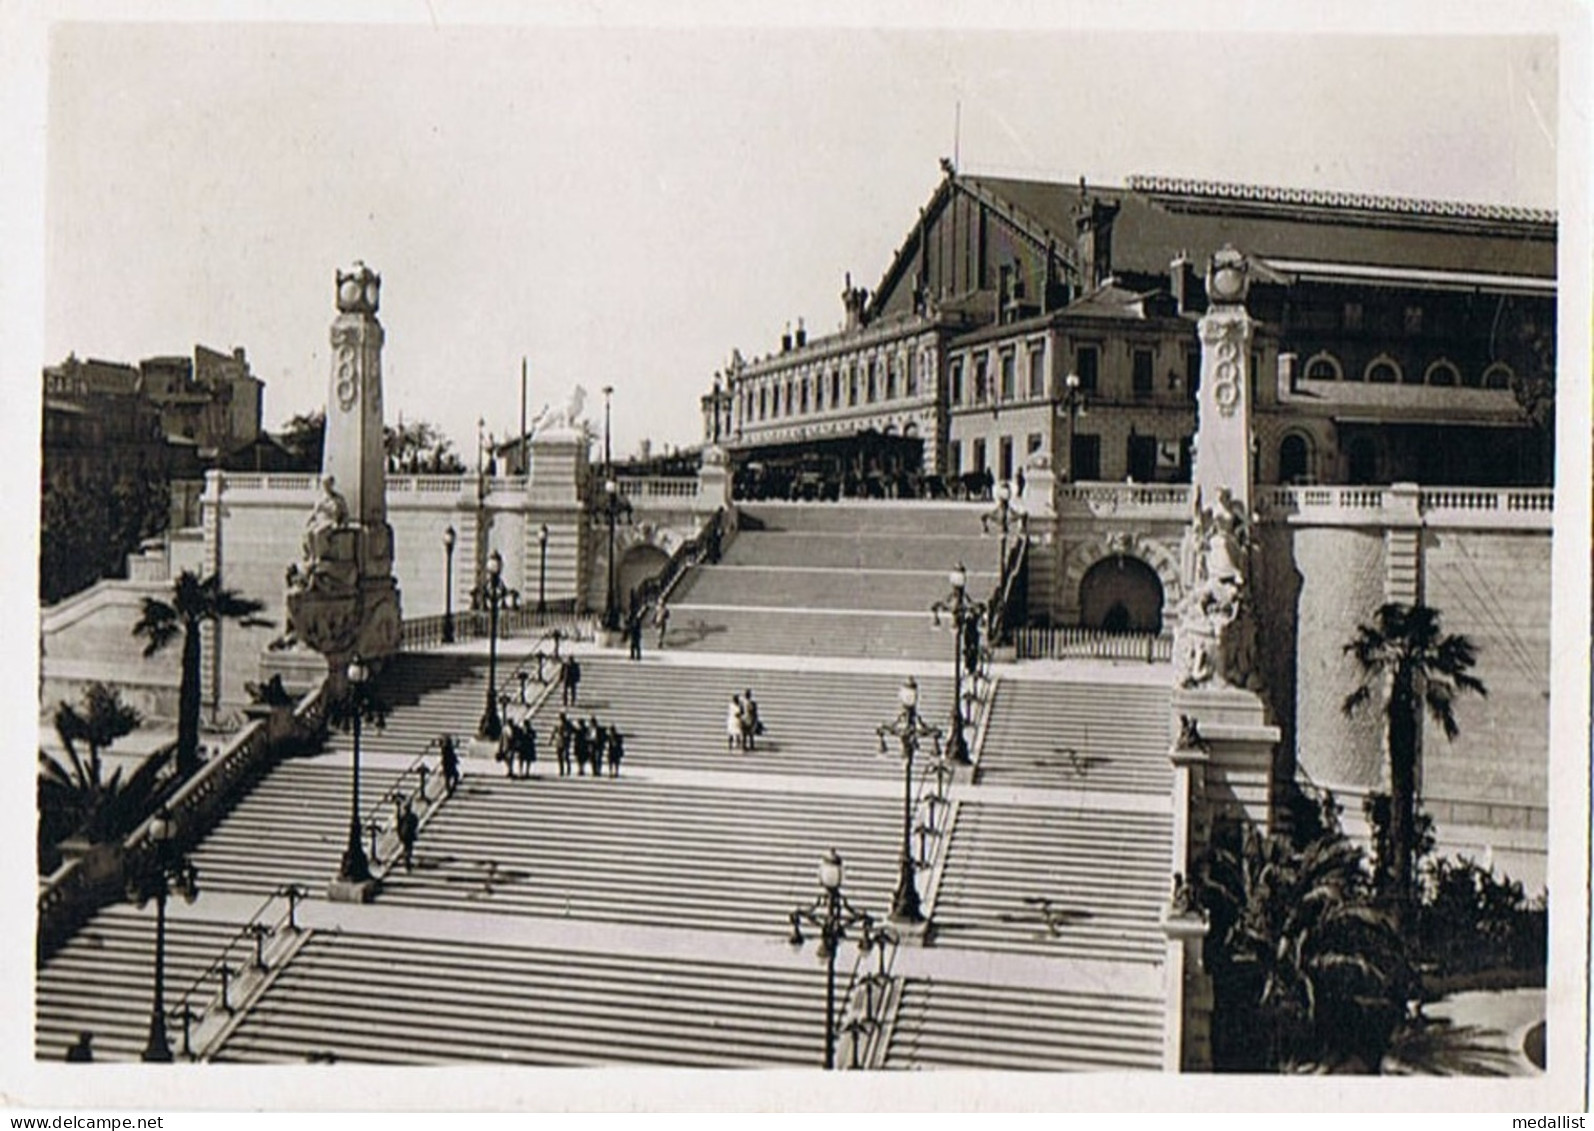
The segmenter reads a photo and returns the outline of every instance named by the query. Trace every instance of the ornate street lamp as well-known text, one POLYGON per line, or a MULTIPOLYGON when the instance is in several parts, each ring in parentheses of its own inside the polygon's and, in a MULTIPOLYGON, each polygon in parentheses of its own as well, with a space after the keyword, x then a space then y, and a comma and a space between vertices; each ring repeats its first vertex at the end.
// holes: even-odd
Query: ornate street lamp
POLYGON ((1084 413, 1087 397, 1080 378, 1076 372, 1069 372, 1065 378, 1064 384, 1065 388, 1059 406, 1068 419, 1068 440, 1069 482, 1075 481, 1075 436, 1078 416, 1084 413))
POLYGON ((338 881, 353 885, 364 884, 372 878, 368 858, 362 844, 360 814, 360 748, 363 718, 367 709, 366 690, 370 670, 357 653, 352 657, 347 669, 349 693, 349 721, 352 726, 352 763, 349 838, 340 866, 338 881))
POLYGON ((456 530, 451 525, 444 531, 443 542, 445 550, 445 609, 442 633, 442 642, 446 644, 454 642, 455 636, 452 609, 452 595, 453 591, 452 572, 453 554, 457 538, 456 530))
POLYGON ((970 631, 978 632, 978 623, 987 612, 987 604, 967 597, 967 571, 960 562, 948 575, 952 590, 951 595, 932 604, 931 611, 938 626, 943 612, 950 617, 954 631, 953 660, 954 686, 948 758, 956 764, 970 764, 971 759, 964 730, 962 683, 966 635, 970 631))
POLYGON ((932 739, 937 760, 941 753, 941 730, 922 722, 917 711, 919 693, 916 680, 910 676, 899 689, 900 712, 894 720, 876 727, 881 753, 887 753, 887 736, 897 738, 900 744, 904 770, 902 839, 899 866, 899 878, 889 917, 894 923, 911 925, 925 922, 916 885, 916 862, 912 851, 913 777, 914 756, 924 739, 932 739))
POLYGON ((147 1043, 142 1055, 143 1062, 170 1063, 174 1058, 167 1035, 164 999, 166 910, 167 895, 175 889, 191 904, 198 895, 197 870, 189 859, 176 849, 177 827, 171 813, 163 806, 150 823, 149 831, 152 859, 129 880, 128 894, 142 906, 150 897, 156 900, 156 926, 153 994, 147 1043))
POLYGON ((540 525, 538 531, 539 553, 539 564, 538 595, 536 607, 536 612, 540 614, 546 611, 545 597, 547 552, 550 535, 549 527, 545 523, 540 525))
POLYGON ((997 505, 993 510, 981 516, 982 532, 989 533, 993 523, 1001 534, 999 561, 999 593, 1006 591, 1009 539, 1011 529, 1016 525, 1021 535, 1027 531, 1027 513, 1012 508, 1012 487, 1010 481, 1004 480, 997 487, 997 505))
POLYGON ((489 555, 487 566, 488 576, 482 587, 482 597, 489 609, 489 678, 487 683, 485 711, 478 728, 478 737, 490 741, 498 741, 502 731, 502 724, 496 700, 496 652, 499 611, 505 596, 505 589, 501 577, 503 565, 501 554, 495 548, 489 555))
POLYGON ((822 893, 808 907, 795 909, 790 913, 791 933, 788 940, 793 947, 800 947, 806 942, 800 927, 805 922, 819 929, 820 935, 818 954, 827 964, 824 1068, 834 1069, 837 1030, 835 1000, 836 958, 840 942, 851 928, 860 928, 860 949, 866 950, 883 943, 883 935, 870 915, 852 905, 842 893, 843 863, 839 853, 832 847, 821 861, 818 872, 822 893))

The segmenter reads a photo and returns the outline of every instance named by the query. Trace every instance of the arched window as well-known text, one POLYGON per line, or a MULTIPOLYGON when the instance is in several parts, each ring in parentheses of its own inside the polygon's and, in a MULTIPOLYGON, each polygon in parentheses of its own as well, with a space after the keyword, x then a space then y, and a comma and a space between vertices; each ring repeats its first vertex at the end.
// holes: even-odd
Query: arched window
POLYGON ((1082 626, 1113 632, 1157 633, 1161 631, 1164 594, 1160 579, 1152 568, 1138 558, 1120 554, 1105 558, 1093 565, 1082 578, 1079 589, 1080 621, 1082 626))
POLYGON ((1311 467, 1311 445, 1307 437, 1299 433, 1290 433, 1284 437, 1280 444, 1279 455, 1279 482, 1286 484, 1301 484, 1313 482, 1311 467))
POLYGON ((1401 368, 1395 360, 1387 355, 1380 355, 1367 364, 1363 379, 1371 383, 1395 383, 1401 381, 1401 368))
POLYGON ((1442 387, 1453 387, 1459 384, 1476 387, 1481 379, 1475 376, 1470 379, 1464 378, 1455 365, 1447 360, 1441 359, 1432 363, 1427 369, 1424 375, 1424 383, 1431 386, 1442 387))
POLYGON ((1483 374, 1483 383, 1485 388, 1492 389, 1506 389, 1510 387, 1514 374, 1511 368, 1503 362, 1496 362, 1488 367, 1483 374))
POLYGON ((814 408, 816 412, 823 411, 825 398, 825 375, 822 373, 816 375, 814 382, 814 408))
POLYGON ((886 375, 884 396, 885 400, 894 400, 897 396, 898 363, 895 355, 888 357, 886 365, 886 375))
POLYGON ((1342 379, 1342 371, 1338 360, 1330 354, 1323 352, 1315 355, 1307 361, 1305 369, 1305 379, 1317 381, 1336 381, 1342 379))

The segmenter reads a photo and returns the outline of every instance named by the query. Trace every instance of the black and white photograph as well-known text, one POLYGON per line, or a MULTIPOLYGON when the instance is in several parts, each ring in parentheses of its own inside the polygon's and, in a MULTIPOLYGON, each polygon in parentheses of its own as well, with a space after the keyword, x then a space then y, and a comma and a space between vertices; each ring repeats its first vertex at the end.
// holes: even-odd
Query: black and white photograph
POLYGON ((32 828, 35 869, 8 868, 4 1106, 29 1112, 1442 1111, 1552 1117, 1589 1110, 1589 10, 1584 7, 1137 5, 418 4, 241 6, 75 2, 5 12, 0 307, 6 371, 9 688, 36 728, 13 728, 12 861, 32 828))

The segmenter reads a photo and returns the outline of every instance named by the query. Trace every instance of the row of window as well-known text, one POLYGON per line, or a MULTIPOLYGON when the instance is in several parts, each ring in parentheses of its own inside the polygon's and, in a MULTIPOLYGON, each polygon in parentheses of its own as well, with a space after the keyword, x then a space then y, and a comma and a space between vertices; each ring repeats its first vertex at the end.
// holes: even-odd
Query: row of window
MULTIPOLYGON (((949 361, 949 404, 979 404, 1009 402, 1020 397, 1018 352, 1016 348, 1002 349, 997 354, 995 374, 991 369, 991 356, 987 351, 973 354, 969 380, 965 381, 965 359, 960 357, 949 361)), ((1024 375, 1023 396, 1033 399, 1046 396, 1045 344, 1042 339, 1027 343, 1024 352, 1024 375)))
MULTIPOLYGON (((986 438, 976 437, 970 441, 970 459, 966 469, 963 462, 963 441, 953 440, 948 443, 948 470, 950 475, 957 476, 966 472, 978 472, 990 469, 997 480, 1010 480, 1016 475, 1014 437, 1009 435, 998 437, 997 450, 997 464, 993 468, 988 461, 989 451, 986 438)), ((1036 432, 1026 435, 1026 457, 1040 451, 1043 446, 1043 435, 1036 432)))
POLYGON ((862 365, 855 361, 825 373, 771 380, 743 391, 740 406, 743 421, 765 420, 836 409, 918 396, 922 388, 929 387, 930 353, 921 352, 917 369, 903 355, 891 354, 884 359, 872 358, 862 365))
POLYGON ((1325 351, 1314 355, 1305 363, 1304 378, 1313 381, 1350 381, 1374 383, 1497 389, 1509 389, 1514 375, 1511 367, 1503 362, 1496 362, 1481 370, 1464 371, 1451 360, 1443 358, 1433 361, 1424 369, 1406 369, 1394 358, 1386 354, 1375 357, 1360 370, 1346 370, 1334 355, 1325 351))

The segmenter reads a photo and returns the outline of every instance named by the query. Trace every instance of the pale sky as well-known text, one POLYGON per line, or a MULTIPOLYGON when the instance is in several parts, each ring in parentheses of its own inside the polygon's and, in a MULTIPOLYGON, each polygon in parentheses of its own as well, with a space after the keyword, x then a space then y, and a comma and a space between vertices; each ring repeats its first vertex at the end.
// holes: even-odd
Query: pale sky
POLYGON ((784 325, 803 315, 814 334, 838 325, 844 271, 872 288, 939 180, 937 158, 952 153, 956 120, 963 171, 1117 183, 1136 172, 1551 207, 1556 205, 1557 56, 1553 39, 1038 29, 698 26, 623 30, 588 26, 351 26, 260 24, 59 24, 48 42, 44 362, 76 354, 118 360, 242 345, 266 386, 266 426, 325 403, 334 270, 361 258, 382 274, 387 411, 438 422, 470 459, 478 415, 501 435, 518 428, 520 358, 530 359, 532 413, 580 381, 591 393, 613 384, 616 451, 629 452, 641 436, 682 445, 700 439, 697 399, 735 346, 751 357, 776 348, 784 325))

